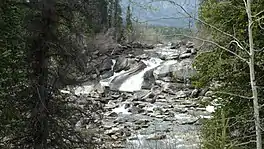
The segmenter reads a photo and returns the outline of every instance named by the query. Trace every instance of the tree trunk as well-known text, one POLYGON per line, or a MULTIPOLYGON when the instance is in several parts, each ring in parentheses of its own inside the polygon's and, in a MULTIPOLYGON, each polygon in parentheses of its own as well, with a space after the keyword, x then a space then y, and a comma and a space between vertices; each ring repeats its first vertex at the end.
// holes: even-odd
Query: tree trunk
POLYGON ((256 148, 258 149, 262 149, 262 141, 260 124, 259 109, 258 98, 258 94, 255 77, 254 62, 254 55, 255 57, 254 50, 253 38, 252 27, 253 29, 252 25, 253 23, 251 11, 251 0, 247 0, 246 9, 248 17, 248 34, 249 38, 250 54, 249 66, 250 70, 250 80, 252 92, 253 100, 255 124, 256 134, 256 148))
POLYGON ((33 126, 34 136, 34 149, 48 149, 49 127, 49 105, 48 82, 48 64, 49 60, 48 55, 50 49, 47 42, 53 40, 54 29, 56 26, 55 22, 56 18, 55 7, 55 0, 40 0, 36 6, 41 12, 41 24, 37 23, 33 25, 37 28, 39 28, 40 32, 36 32, 37 34, 36 38, 33 41, 32 45, 32 50, 34 59, 35 67, 32 68, 35 70, 36 80, 36 97, 35 101, 36 105, 33 114, 34 122, 33 126))

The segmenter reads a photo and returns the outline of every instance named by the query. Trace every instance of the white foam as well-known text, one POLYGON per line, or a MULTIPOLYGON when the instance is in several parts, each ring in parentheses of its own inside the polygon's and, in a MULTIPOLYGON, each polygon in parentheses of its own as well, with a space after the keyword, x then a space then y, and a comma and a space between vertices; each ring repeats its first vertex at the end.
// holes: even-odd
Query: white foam
POLYGON ((75 95, 88 94, 92 91, 93 91, 94 87, 94 85, 87 85, 85 86, 80 86, 75 89, 75 95))
POLYGON ((144 80, 144 75, 147 71, 152 69, 160 65, 162 61, 161 59, 156 58, 152 58, 149 60, 143 60, 143 61, 147 66, 147 67, 137 74, 133 76, 132 76, 122 83, 122 84, 119 88, 120 91, 125 91, 132 92, 141 90, 141 87, 144 80))
POLYGON ((60 92, 66 94, 70 94, 70 91, 64 90, 60 90, 60 92))
POLYGON ((128 115, 132 113, 128 112, 128 109, 125 109, 125 104, 123 104, 123 105, 118 107, 114 109, 113 108, 113 112, 118 113, 116 114, 121 114, 119 113, 123 114, 128 115))
POLYGON ((127 72, 123 70, 117 73, 113 73, 115 74, 109 78, 101 80, 100 83, 102 86, 109 86, 112 80, 118 76, 123 74, 127 72))
POLYGON ((213 106, 208 105, 207 107, 206 105, 206 111, 210 113, 215 112, 215 107, 213 106))

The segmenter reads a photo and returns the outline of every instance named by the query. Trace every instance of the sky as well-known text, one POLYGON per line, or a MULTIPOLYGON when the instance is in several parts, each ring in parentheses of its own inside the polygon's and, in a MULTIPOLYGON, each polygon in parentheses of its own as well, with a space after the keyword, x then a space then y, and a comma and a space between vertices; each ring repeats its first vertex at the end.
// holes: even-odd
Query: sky
MULTIPOLYGON (((143 22, 147 21, 149 23, 148 24, 165 26, 182 27, 188 28, 189 26, 189 20, 191 23, 191 27, 194 27, 194 20, 192 19, 187 18, 187 16, 185 12, 178 6, 171 3, 165 0, 161 0, 154 2, 155 0, 122 0, 121 5, 124 11, 124 17, 126 12, 126 8, 130 3, 132 7, 132 12, 133 16, 139 19, 139 21, 143 22)), ((197 16, 198 2, 198 0, 171 0, 173 1, 181 6, 189 13, 194 16, 197 16)))

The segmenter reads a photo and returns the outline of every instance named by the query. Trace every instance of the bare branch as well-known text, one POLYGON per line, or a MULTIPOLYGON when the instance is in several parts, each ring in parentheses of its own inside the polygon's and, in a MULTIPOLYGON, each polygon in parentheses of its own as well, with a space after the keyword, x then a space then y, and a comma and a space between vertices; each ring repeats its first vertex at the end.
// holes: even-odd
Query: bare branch
POLYGON ((247 50, 240 45, 236 40, 232 40, 230 43, 230 44, 235 43, 240 49, 244 51, 248 54, 250 54, 247 50))
POLYGON ((251 17, 256 17, 262 13, 264 12, 264 10, 261 11, 251 17))
POLYGON ((223 94, 233 96, 242 98, 247 99, 254 99, 251 97, 249 97, 236 94, 226 92, 222 92, 218 91, 214 93, 219 94, 223 94))

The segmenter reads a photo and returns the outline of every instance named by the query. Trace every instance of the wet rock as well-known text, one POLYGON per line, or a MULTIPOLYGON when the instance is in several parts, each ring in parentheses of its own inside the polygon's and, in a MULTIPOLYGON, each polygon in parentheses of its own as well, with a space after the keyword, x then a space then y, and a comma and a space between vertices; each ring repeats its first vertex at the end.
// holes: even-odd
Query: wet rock
POLYGON ((208 88, 204 88, 204 90, 203 88, 199 94, 199 96, 205 96, 205 94, 209 89, 208 88))
POLYGON ((149 135, 146 139, 147 140, 161 140, 166 138, 166 135, 164 134, 151 134, 153 135, 149 135))
POLYGON ((139 140, 138 136, 132 136, 127 139, 131 140, 139 140))
POLYGON ((111 135, 111 137, 113 140, 117 140, 119 138, 115 135, 111 135))
POLYGON ((156 118, 165 118, 167 116, 163 115, 155 115, 156 118))
POLYGON ((193 98, 197 98, 199 94, 199 90, 198 89, 194 89, 191 93, 190 97, 193 98))
POLYGON ((104 59, 101 65, 98 65, 102 67, 99 67, 99 71, 102 72, 111 70, 112 68, 113 63, 111 59, 110 58, 106 58, 105 61, 104 59))
POLYGON ((102 73, 101 74, 101 79, 105 79, 110 77, 114 75, 114 72, 111 70, 107 71, 106 71, 102 73))
POLYGON ((177 49, 181 47, 180 43, 176 42, 178 43, 171 43, 171 45, 170 49, 177 49))
POLYGON ((154 104, 156 102, 156 98, 152 97, 154 98, 147 98, 146 101, 147 102, 154 104))
POLYGON ((148 97, 151 93, 151 91, 147 90, 141 90, 136 92, 135 92, 133 96, 133 99, 137 99, 137 101, 144 101, 147 97, 148 99, 148 97))
POLYGON ((141 119, 139 120, 138 120, 134 123, 137 125, 145 125, 149 123, 151 121, 147 119, 141 119))
POLYGON ((193 55, 190 53, 185 53, 183 55, 182 53, 179 57, 182 59, 189 58, 193 55))
POLYGON ((142 89, 151 89, 151 88, 155 82, 155 78, 153 74, 154 69, 150 69, 152 70, 148 70, 147 73, 146 71, 143 77, 144 79, 142 86, 142 89))
POLYGON ((119 115, 115 112, 109 112, 104 114, 106 115, 104 116, 111 117, 117 117, 119 115))
POLYGON ((112 148, 125 148, 125 146, 124 145, 120 143, 121 144, 112 144, 112 148))
POLYGON ((212 97, 213 95, 213 91, 207 91, 205 94, 206 97, 212 97))
POLYGON ((186 113, 188 110, 185 108, 180 108, 176 107, 175 109, 174 107, 174 111, 180 113, 186 113))
POLYGON ((111 95, 112 99, 118 99, 120 96, 120 94, 113 94, 111 95))
POLYGON ((186 44, 186 48, 194 48, 195 44, 192 42, 188 41, 186 44))
POLYGON ((191 119, 188 121, 186 121, 179 124, 183 125, 192 125, 196 123, 199 119, 200 118, 195 118, 197 119, 191 119))
POLYGON ((210 97, 202 97, 201 99, 201 103, 204 104, 209 104, 212 100, 212 98, 210 97))
POLYGON ((193 54, 193 55, 197 53, 197 50, 194 48, 191 49, 191 54, 193 54))
POLYGON ((129 111, 127 112, 131 112, 133 114, 137 114, 145 112, 144 111, 144 110, 138 107, 134 106, 133 106, 127 110, 129 111))
POLYGON ((119 130, 120 132, 122 128, 118 128, 116 127, 109 130, 106 130, 104 133, 104 134, 112 136, 110 135, 112 135, 119 132, 119 130))
POLYGON ((176 53, 172 54, 166 57, 165 60, 175 60, 179 59, 180 55, 179 53, 176 53))
POLYGON ((114 72, 120 72, 120 71, 129 69, 128 66, 128 59, 124 57, 119 57, 116 61, 116 62, 113 68, 114 72))
POLYGON ((177 61, 172 60, 170 61, 166 61, 165 63, 158 67, 153 71, 153 76, 154 74, 155 79, 159 79, 159 78, 171 76, 171 74, 175 68, 176 66, 177 68, 177 61))
POLYGON ((176 98, 175 96, 176 99, 180 98, 184 98, 188 96, 187 95, 186 92, 182 91, 178 91, 177 93, 176 91, 176 98))
POLYGON ((144 54, 137 56, 136 57, 136 58, 141 59, 148 59, 150 57, 148 55, 144 53, 144 54))

